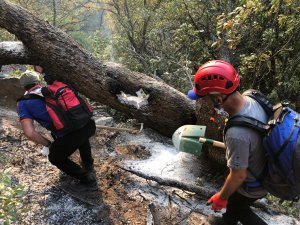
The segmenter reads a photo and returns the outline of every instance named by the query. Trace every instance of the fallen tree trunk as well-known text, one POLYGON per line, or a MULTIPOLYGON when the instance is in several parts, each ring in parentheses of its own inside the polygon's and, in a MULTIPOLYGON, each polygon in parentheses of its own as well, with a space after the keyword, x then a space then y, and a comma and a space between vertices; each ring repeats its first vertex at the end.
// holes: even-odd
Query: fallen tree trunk
POLYGON ((164 83, 146 75, 141 73, 131 71, 120 65, 114 63, 98 61, 95 57, 84 49, 64 32, 39 19, 26 10, 20 7, 3 0, 0 0, 0 26, 16 36, 24 45, 24 52, 27 54, 15 55, 11 52, 10 56, 0 57, 0 64, 21 63, 29 63, 35 65, 41 65, 51 73, 66 80, 85 95, 94 100, 122 112, 131 117, 135 118, 164 135, 171 136, 176 129, 185 124, 194 124, 196 121, 194 110, 195 106, 193 102, 187 99, 185 95, 164 83), (149 94, 148 104, 138 109, 133 106, 120 102, 117 96, 122 92, 133 95, 140 89, 149 94))

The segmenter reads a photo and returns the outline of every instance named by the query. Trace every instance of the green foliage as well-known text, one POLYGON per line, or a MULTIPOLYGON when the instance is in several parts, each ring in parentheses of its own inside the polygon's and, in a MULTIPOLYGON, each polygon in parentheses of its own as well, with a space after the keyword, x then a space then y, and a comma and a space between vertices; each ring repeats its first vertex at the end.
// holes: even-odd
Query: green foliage
POLYGON ((124 123, 129 119, 128 116, 127 116, 124 114, 123 113, 111 108, 109 108, 108 111, 109 114, 114 117, 114 119, 118 122, 124 122, 124 123))
POLYGON ((218 33, 222 36, 227 47, 236 54, 237 65, 239 65, 239 70, 242 77, 242 85, 245 89, 250 87, 258 89, 278 100, 300 104, 297 91, 300 87, 300 69, 299 64, 300 52, 300 42, 299 38, 300 31, 299 27, 300 23, 300 5, 298 1, 287 1, 275 0, 262 3, 256 0, 245 0, 240 2, 240 6, 236 7, 230 14, 223 14, 218 17, 218 33))
POLYGON ((110 16, 112 26, 111 27, 114 36, 113 45, 117 53, 119 62, 128 65, 129 68, 143 72, 151 76, 152 75, 160 77, 172 86, 184 92, 191 88, 191 81, 190 74, 194 74, 199 65, 203 62, 216 57, 211 47, 212 39, 216 36, 212 33, 215 29, 217 11, 223 7, 218 5, 216 1, 185 1, 181 0, 169 1, 147 1, 147 3, 140 1, 123 1, 117 2, 111 1, 113 13, 110 16))
POLYGON ((9 159, 8 159, 7 155, 0 151, 0 164, 2 165, 6 164, 9 159))
MULTIPOLYGON (((32 12, 36 16, 61 29, 65 31, 77 41, 85 48, 96 55, 100 59, 109 59, 110 55, 109 50, 109 42, 106 35, 99 29, 106 30, 103 27, 103 11, 98 5, 86 0, 79 0, 63 1, 53 0, 49 1, 39 0, 12 0, 12 2, 18 4, 32 12)), ((0 29, 0 40, 11 40, 12 38, 10 34, 6 32, 2 34, 0 29)))
POLYGON ((103 60, 108 60, 112 58, 113 57, 112 54, 113 54, 112 50, 111 45, 108 38, 103 35, 100 30, 97 30, 97 31, 91 34, 87 39, 88 45, 87 49, 89 49, 98 59, 103 60))
POLYGON ((1 172, 0 173, 0 224, 4 223, 5 225, 14 222, 18 221, 19 214, 20 215, 28 211, 24 204, 23 205, 24 197, 24 187, 21 185, 12 186, 12 179, 9 173, 9 171, 3 171, 1 172))
POLYGON ((267 195, 267 199, 270 204, 273 208, 285 213, 286 214, 291 216, 298 217, 297 212, 297 207, 294 207, 294 204, 298 204, 295 202, 293 203, 289 201, 282 201, 279 199, 269 194, 267 195))
POLYGON ((59 28, 67 32, 74 31, 82 30, 86 27, 86 23, 90 18, 97 10, 90 6, 88 2, 84 0, 77 0, 63 1, 53 0, 49 1, 41 0, 11 0, 11 2, 18 4, 27 9, 31 12, 38 17, 59 28))
POLYGON ((118 61, 132 69, 160 77, 169 84, 184 92, 191 87, 190 74, 194 74, 199 65, 209 60, 221 58, 230 61, 238 70, 242 78, 242 89, 254 88, 262 91, 276 101, 280 100, 294 104, 300 104, 297 92, 300 88, 299 61, 300 56, 299 23, 300 7, 298 1, 288 1, 276 0, 263 2, 256 0, 220 1, 207 1, 185 0, 163 1, 155 0, 147 2, 122 0, 124 1, 108 1, 112 7, 110 17, 112 34, 114 38, 112 40, 118 61))
POLYGON ((15 39, 15 36, 11 34, 5 30, 0 28, 0 41, 10 41, 15 39))

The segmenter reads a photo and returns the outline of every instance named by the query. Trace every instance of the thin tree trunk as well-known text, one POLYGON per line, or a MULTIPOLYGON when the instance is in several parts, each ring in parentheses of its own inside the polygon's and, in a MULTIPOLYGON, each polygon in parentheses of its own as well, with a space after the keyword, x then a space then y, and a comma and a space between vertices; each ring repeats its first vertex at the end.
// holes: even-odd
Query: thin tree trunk
POLYGON ((57 9, 56 6, 57 8, 56 4, 56 0, 53 0, 53 23, 52 21, 53 26, 56 26, 57 10, 56 12, 57 9))

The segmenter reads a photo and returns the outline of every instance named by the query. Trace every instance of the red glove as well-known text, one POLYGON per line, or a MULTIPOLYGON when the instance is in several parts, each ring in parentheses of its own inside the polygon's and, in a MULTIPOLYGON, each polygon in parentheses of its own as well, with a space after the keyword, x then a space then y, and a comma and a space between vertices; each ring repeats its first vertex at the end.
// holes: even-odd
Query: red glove
POLYGON ((218 193, 214 195, 207 201, 207 205, 213 204, 212 205, 212 210, 219 211, 223 209, 224 208, 226 208, 227 204, 227 200, 220 199, 220 194, 218 193))

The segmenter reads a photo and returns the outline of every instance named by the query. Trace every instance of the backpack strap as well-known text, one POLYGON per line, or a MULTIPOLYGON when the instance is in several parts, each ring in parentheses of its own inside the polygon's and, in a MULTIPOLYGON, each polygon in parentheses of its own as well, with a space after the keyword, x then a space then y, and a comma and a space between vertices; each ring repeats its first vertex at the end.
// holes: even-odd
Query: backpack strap
POLYGON ((224 136, 229 128, 234 126, 247 127, 252 128, 264 135, 266 135, 272 126, 272 125, 276 124, 276 121, 280 114, 281 114, 281 110, 277 109, 282 108, 282 104, 274 106, 268 98, 260 92, 256 90, 252 89, 249 89, 242 94, 243 96, 247 96, 257 101, 261 106, 267 114, 270 119, 268 120, 268 124, 263 123, 260 121, 254 118, 240 115, 234 116, 228 120, 224 129, 224 136), (278 112, 278 116, 274 116, 274 112, 278 112))
POLYGON ((60 88, 56 90, 56 92, 52 98, 53 98, 58 106, 62 108, 60 109, 63 109, 63 107, 61 103, 58 99, 60 98, 58 97, 61 97, 67 110, 68 110, 68 107, 65 100, 63 96, 63 94, 66 88, 68 88, 67 84, 66 86, 60 88))
POLYGON ((270 100, 263 94, 260 92, 256 90, 251 89, 246 91, 241 95, 250 97, 258 102, 263 108, 269 117, 270 116, 272 115, 274 111, 274 107, 270 100))
MULTIPOLYGON (((41 90, 42 94, 47 98, 49 98, 55 101, 58 106, 62 109, 63 109, 62 105, 58 99, 62 95, 64 91, 68 86, 66 84, 65 86, 58 88, 55 93, 51 90, 50 91, 47 87, 43 87, 41 90)), ((65 106, 67 107, 67 105, 65 102, 65 106)), ((47 103, 48 106, 51 105, 47 103)), ((66 101, 63 98, 64 102, 66 101)))
POLYGON ((224 129, 224 136, 229 128, 232 127, 236 126, 241 127, 247 127, 252 128, 264 135, 267 134, 268 131, 270 127, 268 124, 263 123, 260 121, 254 118, 246 116, 238 115, 229 119, 226 123, 226 125, 224 129))
MULTIPOLYGON (((255 177, 256 181, 250 182, 243 182, 242 187, 246 189, 251 188, 249 189, 258 188, 262 187, 262 183, 260 179, 259 180, 256 176, 252 175, 255 177)), ((248 170, 249 171, 250 171, 249 167, 248 170)))
POLYGON ((21 97, 17 99, 17 103, 18 102, 22 100, 38 99, 40 99, 44 100, 44 97, 41 96, 36 94, 27 94, 25 95, 24 95, 21 97))
POLYGON ((297 124, 299 120, 299 114, 297 113, 294 119, 295 121, 293 127, 293 128, 290 133, 288 137, 280 148, 278 152, 277 152, 275 156, 276 158, 277 159, 283 151, 287 145, 290 141, 291 138, 294 133, 297 126, 298 126, 297 124))

